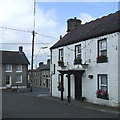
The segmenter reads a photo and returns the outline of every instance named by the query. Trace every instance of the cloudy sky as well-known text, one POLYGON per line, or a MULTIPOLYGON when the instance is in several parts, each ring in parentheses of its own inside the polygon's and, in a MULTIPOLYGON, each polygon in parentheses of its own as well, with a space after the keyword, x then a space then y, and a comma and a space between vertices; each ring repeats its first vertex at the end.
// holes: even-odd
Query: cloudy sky
MULTIPOLYGON (((53 44, 59 40, 60 35, 64 36, 66 33, 66 23, 67 19, 77 17, 77 18, 82 20, 82 24, 83 24, 97 18, 116 12, 118 9, 118 4, 117 0, 111 0, 108 2, 98 2, 101 0, 90 0, 92 1, 87 0, 84 2, 77 0, 76 0, 77 2, 73 1, 71 2, 67 0, 62 0, 58 2, 55 2, 55 0, 52 0, 52 2, 48 2, 48 0, 44 0, 45 2, 41 0, 36 0, 36 11, 35 24, 36 28, 35 29, 38 34, 36 34, 35 39, 35 43, 34 64, 34 68, 42 61, 46 63, 47 59, 50 58, 50 53, 49 49, 53 44), (43 47, 48 47, 44 50, 43 47)), ((33 9, 33 0, 0 0, 0 45, 0 49, 5 50, 19 51, 18 50, 19 46, 23 46, 23 49, 31 64, 31 49, 32 33, 31 33, 33 29, 33 9), (23 31, 18 31, 21 30, 23 31)))

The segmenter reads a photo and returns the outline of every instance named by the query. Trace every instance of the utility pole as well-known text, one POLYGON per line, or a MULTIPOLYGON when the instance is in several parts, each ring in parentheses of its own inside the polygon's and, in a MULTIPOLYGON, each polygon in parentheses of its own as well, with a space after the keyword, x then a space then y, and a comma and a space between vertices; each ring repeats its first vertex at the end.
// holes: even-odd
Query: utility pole
POLYGON ((31 79, 30 92, 32 92, 32 88, 33 76, 33 65, 34 51, 34 46, 35 32, 35 13, 36 1, 34 0, 34 18, 33 22, 34 22, 32 34, 33 35, 32 42, 32 54, 31 67, 31 79))
MULTIPOLYGON (((31 67, 31 84, 33 81, 33 64, 34 52, 34 41, 35 35, 35 31, 33 29, 32 36, 33 34, 32 43, 32 54, 31 67)), ((30 92, 32 92, 32 83, 30 87, 30 92)))

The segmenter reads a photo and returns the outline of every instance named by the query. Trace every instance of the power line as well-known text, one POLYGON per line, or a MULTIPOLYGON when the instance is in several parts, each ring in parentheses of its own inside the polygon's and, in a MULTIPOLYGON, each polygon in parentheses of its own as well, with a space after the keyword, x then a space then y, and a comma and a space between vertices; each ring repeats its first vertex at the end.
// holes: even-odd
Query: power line
MULTIPOLYGON (((25 32, 32 33, 32 31, 27 31, 19 29, 6 27, 0 26, 0 28, 5 29, 17 31, 21 32, 25 32)), ((51 36, 50 36, 38 33, 39 32, 35 32, 35 34, 36 34, 46 37, 54 39, 58 40, 56 39, 59 39, 51 36)), ((33 21, 35 22, 35 20, 33 21)), ((33 24, 35 25, 35 23, 33 24)), ((35 19, 35 18, 34 17, 34 19, 35 19)), ((34 28, 35 30, 35 27, 34 28)))
POLYGON ((59 39, 51 36, 50 36, 42 34, 35 32, 36 34, 41 35, 45 37, 46 37, 58 40, 59 39))
POLYGON ((5 29, 14 30, 15 31, 24 32, 33 33, 30 31, 21 30, 19 29, 11 28, 0 26, 0 28, 5 29))

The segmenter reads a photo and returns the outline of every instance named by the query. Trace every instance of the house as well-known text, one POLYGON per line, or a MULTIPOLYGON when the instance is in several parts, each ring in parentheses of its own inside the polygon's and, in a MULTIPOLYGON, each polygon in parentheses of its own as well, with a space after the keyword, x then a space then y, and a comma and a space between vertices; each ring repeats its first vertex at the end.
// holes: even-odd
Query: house
POLYGON ((52 96, 59 97, 63 102, 63 99, 68 99, 68 103, 72 99, 82 100, 86 99, 85 100, 92 103, 110 106, 117 106, 120 102, 120 88, 119 90, 120 82, 120 39, 119 41, 120 35, 120 26, 117 21, 120 21, 120 11, 115 12, 117 13, 113 13, 103 17, 84 24, 81 24, 81 20, 79 20, 75 17, 74 19, 69 19, 67 22, 67 34, 63 37, 60 36, 60 40, 57 42, 50 48, 51 52, 51 65, 50 69, 51 73, 51 92, 52 96))
POLYGON ((13 87, 11 88, 13 88, 17 86, 19 88, 25 88, 27 86, 28 78, 28 68, 29 62, 24 52, 23 53, 23 48, 21 45, 19 48, 19 51, 0 51, 0 53, 2 60, 0 64, 0 68, 2 73, 0 77, 1 79, 0 88, 5 89, 13 87))
POLYGON ((46 88, 50 88, 50 59, 48 59, 47 62, 47 64, 43 64, 43 62, 41 62, 39 63, 39 67, 38 68, 34 70, 33 77, 33 85, 40 86, 46 88))

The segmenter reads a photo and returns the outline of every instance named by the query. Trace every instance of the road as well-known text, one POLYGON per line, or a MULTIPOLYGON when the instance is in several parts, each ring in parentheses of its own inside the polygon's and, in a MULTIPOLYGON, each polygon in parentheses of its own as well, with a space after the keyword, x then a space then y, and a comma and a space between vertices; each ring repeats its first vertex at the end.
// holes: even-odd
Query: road
POLYGON ((19 92, 13 91, 4 91, 2 94, 2 103, 3 107, 2 112, 3 110, 2 117, 5 118, 116 118, 118 117, 117 114, 113 113, 104 112, 96 110, 89 109, 87 108, 70 105, 65 103, 61 103, 59 99, 57 100, 59 101, 54 101, 48 98, 52 98, 49 95, 49 90, 47 89, 45 89, 33 87, 33 92, 28 91, 30 90, 17 91, 19 92))

